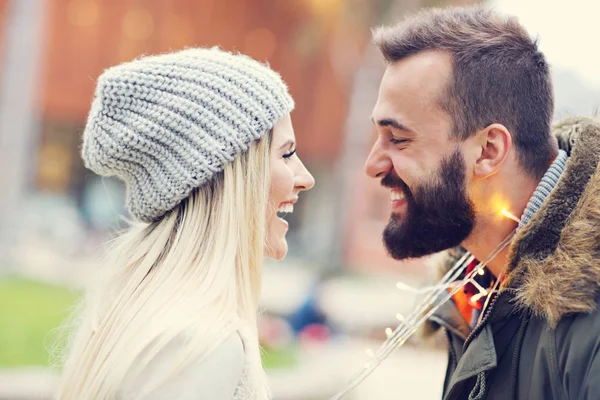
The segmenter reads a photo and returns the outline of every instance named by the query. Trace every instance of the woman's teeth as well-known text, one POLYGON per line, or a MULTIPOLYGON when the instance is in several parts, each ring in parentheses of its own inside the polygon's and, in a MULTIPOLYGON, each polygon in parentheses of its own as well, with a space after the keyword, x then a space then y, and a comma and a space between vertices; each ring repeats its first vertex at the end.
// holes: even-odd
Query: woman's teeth
POLYGON ((278 214, 284 214, 282 215, 288 214, 293 212, 294 205, 291 203, 284 203, 280 205, 277 211, 278 214))

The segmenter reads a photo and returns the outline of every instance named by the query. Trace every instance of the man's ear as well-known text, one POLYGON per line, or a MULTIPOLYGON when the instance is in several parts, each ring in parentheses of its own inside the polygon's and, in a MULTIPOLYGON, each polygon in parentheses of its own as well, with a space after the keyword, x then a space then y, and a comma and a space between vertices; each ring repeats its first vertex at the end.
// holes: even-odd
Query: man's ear
POLYGON ((498 172, 508 156, 512 147, 512 136, 506 127, 500 124, 491 124, 477 134, 477 141, 480 147, 481 153, 474 166, 473 173, 480 178, 485 178, 498 172))

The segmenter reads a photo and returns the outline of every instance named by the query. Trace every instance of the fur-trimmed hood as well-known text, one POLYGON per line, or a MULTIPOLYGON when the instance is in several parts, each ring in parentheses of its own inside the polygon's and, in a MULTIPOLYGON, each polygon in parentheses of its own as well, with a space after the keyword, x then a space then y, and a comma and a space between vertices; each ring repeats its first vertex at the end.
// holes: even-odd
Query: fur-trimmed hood
MULTIPOLYGON (((515 289, 517 305, 539 317, 546 319, 551 327, 555 327, 562 317, 568 314, 592 312, 596 307, 596 300, 600 290, 600 121, 578 117, 567 119, 555 125, 552 130, 559 142, 559 147, 567 152, 569 156, 565 171, 557 185, 545 202, 528 223, 519 231, 510 250, 506 278, 503 283, 503 288, 515 289)), ((453 248, 444 264, 449 265, 461 255, 453 248)))
POLYGON ((517 303, 545 319, 554 327, 564 315, 572 313, 591 312, 596 306, 596 300, 600 287, 600 171, 599 167, 600 153, 600 122, 591 119, 581 118, 571 118, 558 124, 554 129, 560 146, 569 153, 566 169, 558 184, 543 205, 525 227, 520 231, 510 252, 507 276, 503 286, 517 289, 517 303))

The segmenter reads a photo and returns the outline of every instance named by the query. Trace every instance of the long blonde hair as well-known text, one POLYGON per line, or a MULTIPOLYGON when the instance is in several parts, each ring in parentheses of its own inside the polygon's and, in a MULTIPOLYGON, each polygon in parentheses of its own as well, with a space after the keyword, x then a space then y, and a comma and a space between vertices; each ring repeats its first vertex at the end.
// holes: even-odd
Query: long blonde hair
POLYGON ((200 361, 223 340, 240 328, 249 329, 251 341, 245 344, 248 377, 254 389, 253 398, 262 399, 267 396, 266 379, 261 363, 257 331, 257 314, 265 241, 265 222, 270 180, 270 131, 234 160, 211 182, 197 189, 177 207, 158 221, 150 224, 132 225, 127 232, 117 238, 108 254, 105 279, 85 299, 77 320, 79 327, 69 340, 70 351, 63 367, 62 381, 57 396, 59 400, 116 399, 125 379, 136 379, 161 350, 178 338, 184 338, 184 346, 178 354, 178 367, 165 376, 163 382, 151 382, 143 388, 147 394, 192 363, 200 361))

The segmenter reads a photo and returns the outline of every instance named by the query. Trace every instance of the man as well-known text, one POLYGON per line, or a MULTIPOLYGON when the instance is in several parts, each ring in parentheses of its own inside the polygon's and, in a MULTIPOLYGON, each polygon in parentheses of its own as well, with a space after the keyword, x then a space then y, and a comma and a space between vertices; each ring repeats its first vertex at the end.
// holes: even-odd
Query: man
POLYGON ((420 257, 453 248, 466 249, 478 260, 484 260, 513 229, 518 231, 511 244, 487 265, 489 277, 480 277, 480 282, 500 282, 500 291, 484 309, 484 301, 460 301, 459 296, 444 305, 430 320, 446 329, 449 340, 449 363, 444 388, 444 399, 600 399, 600 312, 598 304, 600 281, 600 124, 584 118, 563 122, 551 133, 553 95, 548 64, 536 44, 517 21, 476 7, 427 10, 395 27, 379 29, 374 40, 388 63, 372 115, 378 136, 364 168, 390 190, 392 215, 383 237, 389 254, 396 259, 420 257), (517 217, 518 223, 500 213, 504 208, 517 217))

